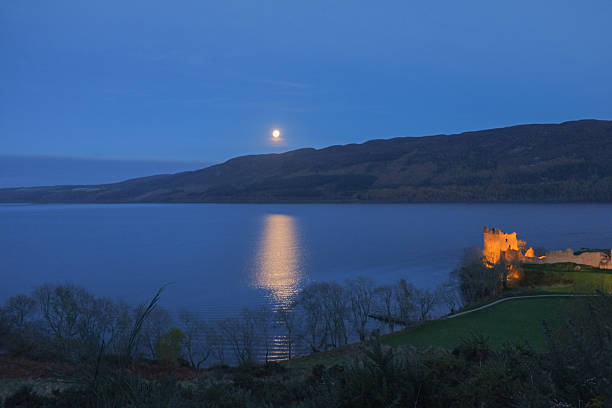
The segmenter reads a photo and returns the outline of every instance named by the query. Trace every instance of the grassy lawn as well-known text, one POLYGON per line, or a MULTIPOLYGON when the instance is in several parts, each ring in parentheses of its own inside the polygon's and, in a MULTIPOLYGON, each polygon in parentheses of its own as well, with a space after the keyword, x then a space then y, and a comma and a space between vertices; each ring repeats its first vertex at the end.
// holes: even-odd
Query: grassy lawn
POLYGON ((527 263, 522 265, 522 268, 528 271, 537 271, 558 273, 562 273, 575 271, 576 266, 577 267, 581 268, 577 271, 580 273, 588 273, 605 274, 612 275, 612 270, 605 270, 597 268, 587 265, 578 265, 571 263, 538 264, 531 264, 527 263))
POLYGON ((572 289, 576 293, 592 293, 598 290, 608 294, 612 292, 612 273, 599 273, 577 272, 564 272, 563 277, 573 281, 572 289))
MULTIPOLYGON (((508 300, 485 309, 454 318, 429 321, 421 325, 383 336, 383 343, 391 346, 440 347, 451 349, 460 344, 464 339, 477 334, 485 335, 493 347, 500 347, 506 342, 522 343, 526 342, 538 350, 543 350, 545 346, 545 337, 542 322, 546 321, 552 329, 558 327, 566 322, 569 311, 576 309, 578 302, 584 302, 586 298, 574 297, 553 297, 549 298, 514 299, 508 300)), ((533 273, 534 280, 543 284, 508 291, 495 298, 486 300, 466 307, 462 311, 474 309, 499 299, 520 296, 560 294, 594 294, 598 290, 612 294, 612 273, 584 265, 576 272, 574 264, 528 264, 524 266, 526 273, 533 273)), ((345 363, 354 356, 359 345, 350 345, 335 350, 310 355, 286 363, 289 367, 300 368, 309 368, 316 364, 328 366, 345 363)))
POLYGON ((579 298, 535 298, 533 299, 515 299, 506 301, 486 309, 467 314, 453 319, 439 320, 428 322, 420 326, 401 331, 384 337, 384 343, 395 346, 404 345, 410 345, 419 347, 434 346, 452 348, 460 343, 463 339, 475 334, 481 334, 488 337, 491 345, 498 347, 507 341, 523 343, 527 342, 537 349, 543 349, 545 345, 545 338, 542 325, 542 321, 546 320, 552 327, 558 326, 564 322, 565 311, 575 308, 576 303, 584 300, 579 298))
MULTIPOLYGON (((382 337, 382 342, 390 346, 441 347, 451 349, 460 344, 462 340, 476 334, 481 334, 488 338, 492 347, 499 347, 505 342, 528 343, 538 350, 543 350, 545 346, 545 337, 542 322, 546 321, 553 328, 565 323, 567 311, 575 309, 578 302, 584 301, 584 298, 561 297, 549 298, 512 299, 484 309, 451 319, 435 320, 382 337)), ((327 352, 317 353, 284 363, 289 367, 307 369, 317 364, 328 366, 345 363, 354 357, 360 345, 351 345, 327 352)))
POLYGON ((538 289, 558 293, 593 293, 600 291, 607 293, 612 293, 612 271, 608 270, 603 270, 585 265, 579 265, 580 270, 575 270, 577 265, 569 263, 559 263, 557 264, 526 264, 522 265, 526 278, 533 277, 534 281, 539 281, 543 283, 538 289))

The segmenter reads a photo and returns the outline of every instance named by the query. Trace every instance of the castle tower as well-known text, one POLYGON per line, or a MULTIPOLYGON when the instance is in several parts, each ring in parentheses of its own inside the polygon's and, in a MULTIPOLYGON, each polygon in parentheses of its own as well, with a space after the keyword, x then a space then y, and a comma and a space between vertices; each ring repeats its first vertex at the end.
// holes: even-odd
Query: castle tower
POLYGON ((516 232, 510 233, 504 233, 500 230, 494 228, 490 229, 485 226, 483 230, 484 242, 483 255, 487 262, 492 265, 497 263, 504 255, 508 261, 508 257, 513 258, 519 258, 524 250, 526 243, 518 239, 516 232))

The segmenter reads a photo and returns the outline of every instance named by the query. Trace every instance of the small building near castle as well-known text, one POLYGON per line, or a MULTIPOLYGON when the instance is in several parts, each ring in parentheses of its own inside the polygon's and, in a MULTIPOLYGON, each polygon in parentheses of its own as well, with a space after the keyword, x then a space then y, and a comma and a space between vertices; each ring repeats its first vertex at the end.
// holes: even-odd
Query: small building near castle
POLYGON ((526 242, 518 239, 516 232, 510 233, 505 233, 498 229, 493 228, 489 228, 485 226, 483 230, 484 239, 483 260, 488 266, 493 266, 502 259, 508 262, 533 263, 543 264, 564 263, 572 263, 582 265, 586 265, 601 269, 612 270, 612 250, 608 249, 584 249, 577 251, 570 249, 562 251, 550 251, 542 256, 536 257, 533 248, 527 248, 526 242))

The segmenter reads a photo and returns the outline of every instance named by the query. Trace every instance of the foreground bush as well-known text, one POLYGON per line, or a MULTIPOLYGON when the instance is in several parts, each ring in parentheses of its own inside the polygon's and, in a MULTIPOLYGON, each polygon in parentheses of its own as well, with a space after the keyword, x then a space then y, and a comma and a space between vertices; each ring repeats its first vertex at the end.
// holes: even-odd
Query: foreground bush
POLYGON ((408 407, 603 407, 612 406, 612 314, 612 298, 607 296, 585 300, 576 311, 569 314, 567 325, 557 333, 549 332, 549 347, 545 353, 536 352, 527 345, 508 344, 500 349, 492 349, 485 338, 476 335, 463 341, 461 345, 452 350, 435 349, 393 348, 384 346, 376 339, 364 344, 360 352, 348 363, 331 367, 314 366, 311 373, 288 370, 277 364, 236 368, 219 368, 207 370, 194 380, 147 380, 126 369, 112 369, 103 365, 98 367, 95 381, 80 381, 70 390, 43 397, 36 396, 30 389, 22 389, 6 401, 6 406, 87 407, 326 407, 334 408, 408 407))
POLYGON ((160 362, 172 365, 177 363, 179 358, 182 346, 182 342, 186 335, 178 328, 172 328, 167 332, 160 336, 156 345, 156 354, 160 362))
MULTIPOLYGON (((31 388, 23 388, 4 401, 6 407, 336 407, 572 407, 612 407, 612 297, 604 295, 576 300, 576 308, 567 312, 567 325, 554 332, 544 325, 548 340, 547 352, 536 352, 527 345, 508 344, 500 349, 491 349, 486 338, 473 335, 453 350, 401 348, 383 347, 377 338, 365 343, 352 360, 329 368, 315 366, 309 374, 273 363, 258 366, 253 363, 252 343, 261 324, 269 320, 263 313, 247 314, 243 320, 227 321, 224 327, 246 363, 238 368, 221 367, 202 371, 195 370, 215 348, 206 343, 198 344, 194 339, 194 331, 201 323, 186 317, 187 336, 180 328, 169 329, 167 316, 156 308, 160 292, 145 306, 132 310, 92 297, 80 289, 65 285, 38 289, 33 303, 23 297, 14 297, 0 313, 0 334, 4 340, 19 339, 24 354, 42 345, 46 354, 36 351, 36 357, 62 361, 67 369, 56 374, 57 378, 73 386, 44 396, 37 395, 31 388), (147 349, 163 364, 141 358, 147 349), (188 349, 188 359, 179 359, 181 348, 188 349), (191 376, 180 376, 181 370, 188 370, 191 376)), ((330 295, 325 303, 309 302, 312 345, 346 344, 346 328, 340 318, 345 312, 341 289, 334 285, 311 286, 312 299, 322 299, 323 294, 330 295)), ((351 319, 357 327, 369 308, 370 285, 366 282, 355 282, 352 300, 365 311, 351 319)), ((399 298, 408 299, 413 291, 407 283, 399 298)), ((383 301, 393 295, 393 290, 383 293, 383 301)))

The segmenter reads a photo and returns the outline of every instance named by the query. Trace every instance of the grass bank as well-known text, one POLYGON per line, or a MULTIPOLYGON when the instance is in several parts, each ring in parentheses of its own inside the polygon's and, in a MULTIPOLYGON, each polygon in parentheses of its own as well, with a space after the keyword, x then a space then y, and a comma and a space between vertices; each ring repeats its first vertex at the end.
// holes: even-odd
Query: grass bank
POLYGON ((564 293, 594 293, 598 291, 606 293, 612 293, 612 271, 599 269, 586 265, 578 265, 570 263, 559 263, 555 264, 523 264, 524 276, 525 284, 529 286, 537 286, 539 289, 551 292, 564 293))
MULTIPOLYGON (((544 298, 514 298, 487 308, 450 319, 433 320, 390 334, 382 336, 382 343, 389 346, 413 346, 418 348, 437 347, 451 349, 461 344, 464 340, 476 335, 484 336, 493 348, 500 348, 505 342, 528 343, 537 350, 543 350, 545 346, 545 337, 543 325, 544 320, 553 328, 559 327, 567 321, 566 317, 569 311, 576 308, 578 302, 585 301, 582 297, 546 297, 544 298)), ((289 367, 309 369, 318 363, 328 367, 337 364, 343 364, 358 355, 359 345, 350 345, 326 352, 316 353, 284 363, 289 367)))
POLYGON ((584 299, 569 297, 551 298, 514 298, 481 310, 451 319, 443 319, 426 322, 418 326, 385 336, 382 342, 394 346, 409 345, 419 347, 433 346, 437 347, 452 348, 460 344, 464 339, 477 334, 487 337, 492 347, 500 347, 506 342, 523 343, 527 342, 535 348, 541 350, 545 345, 545 338, 542 324, 544 320, 553 327, 563 324, 568 310, 575 308, 577 302, 584 299))

